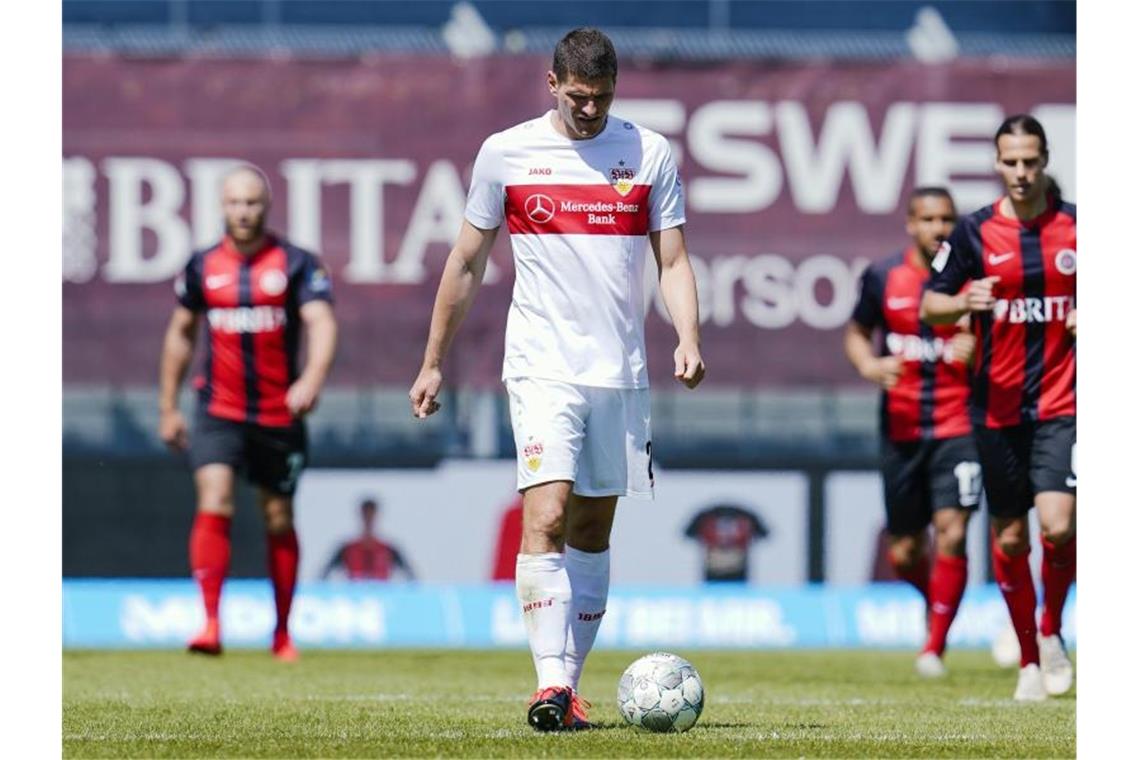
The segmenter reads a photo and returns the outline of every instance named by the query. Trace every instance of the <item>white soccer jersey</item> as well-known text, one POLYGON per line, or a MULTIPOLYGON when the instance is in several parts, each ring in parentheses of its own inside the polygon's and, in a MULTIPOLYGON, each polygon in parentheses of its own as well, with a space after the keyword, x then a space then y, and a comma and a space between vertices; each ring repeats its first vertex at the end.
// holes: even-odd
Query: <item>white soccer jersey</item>
POLYGON ((553 379, 583 385, 616 388, 648 387, 644 340, 643 285, 647 233, 684 224, 683 190, 667 141, 663 136, 611 115, 602 133, 588 140, 572 140, 556 132, 549 113, 488 137, 476 158, 465 214, 467 221, 481 229, 493 229, 506 221, 514 253, 515 283, 507 322, 503 379, 526 377, 553 379))

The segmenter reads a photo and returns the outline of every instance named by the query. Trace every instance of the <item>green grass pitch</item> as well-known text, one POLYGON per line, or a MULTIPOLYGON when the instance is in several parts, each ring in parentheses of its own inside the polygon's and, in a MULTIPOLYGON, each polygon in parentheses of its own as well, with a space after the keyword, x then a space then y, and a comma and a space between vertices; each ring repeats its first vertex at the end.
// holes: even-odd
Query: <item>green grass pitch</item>
POLYGON ((64 652, 63 756, 70 757, 773 757, 1075 757, 1075 694, 1036 704, 1013 703, 1016 670, 999 670, 985 652, 950 652, 948 680, 921 682, 913 672, 913 652, 677 651, 696 665, 707 689, 704 712, 694 728, 681 735, 650 734, 625 725, 616 710, 616 683, 623 668, 641 653, 602 651, 592 654, 581 685, 601 730, 576 733, 538 734, 525 725, 525 708, 535 677, 526 651, 306 651, 298 663, 280 664, 261 651, 232 651, 215 660, 174 652, 64 652))

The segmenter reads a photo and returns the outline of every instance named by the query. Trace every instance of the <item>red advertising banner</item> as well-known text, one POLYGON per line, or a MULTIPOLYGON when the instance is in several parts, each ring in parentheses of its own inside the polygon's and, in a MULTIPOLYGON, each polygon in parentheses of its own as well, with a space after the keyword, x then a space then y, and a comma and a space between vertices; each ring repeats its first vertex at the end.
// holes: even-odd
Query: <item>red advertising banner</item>
MULTIPOLYGON (((410 384, 418 368, 439 273, 462 217, 471 164, 484 137, 549 109, 545 57, 496 57, 464 62, 435 57, 380 55, 357 60, 136 59, 70 55, 63 66, 64 242, 64 383, 153 385, 163 326, 174 303, 171 283, 192 249, 210 244, 222 233, 218 179, 239 159, 263 166, 273 184, 272 226, 295 243, 323 254, 334 280, 344 346, 331 382, 337 385, 410 384)), ((964 214, 998 197, 991 136, 1005 114, 1028 110, 1043 120, 1051 140, 1051 170, 1068 197, 1075 199, 1075 66, 1071 63, 991 60, 928 66, 915 62, 831 63, 738 62, 715 65, 625 65, 612 114, 640 123, 669 137, 687 190, 686 240, 699 280, 703 347, 711 383, 749 387, 826 386, 857 381, 842 355, 839 334, 852 309, 861 267, 906 245, 903 219, 906 195, 917 184, 947 185, 964 214)), ((450 382, 487 387, 498 382, 513 274, 506 230, 501 231, 484 286, 453 348, 446 374, 450 382)), ((647 336, 651 375, 658 383, 671 376, 674 335, 661 302, 648 303, 647 336)))

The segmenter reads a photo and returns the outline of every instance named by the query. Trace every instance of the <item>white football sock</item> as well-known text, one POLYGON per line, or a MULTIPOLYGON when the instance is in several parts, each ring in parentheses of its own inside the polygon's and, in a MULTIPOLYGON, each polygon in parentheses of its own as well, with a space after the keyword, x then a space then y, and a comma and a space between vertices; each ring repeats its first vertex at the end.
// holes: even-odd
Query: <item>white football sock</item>
POLYGON ((570 610, 571 589, 564 556, 560 552, 528 555, 518 554, 516 562, 516 588, 537 673, 539 689, 555 686, 565 686, 569 684, 564 661, 570 610))
POLYGON ((570 685, 577 690, 584 662, 593 645, 605 611, 608 597, 610 573, 610 553, 608 549, 597 553, 581 551, 568 545, 565 549, 565 563, 571 591, 569 634, 566 641, 565 668, 570 685))

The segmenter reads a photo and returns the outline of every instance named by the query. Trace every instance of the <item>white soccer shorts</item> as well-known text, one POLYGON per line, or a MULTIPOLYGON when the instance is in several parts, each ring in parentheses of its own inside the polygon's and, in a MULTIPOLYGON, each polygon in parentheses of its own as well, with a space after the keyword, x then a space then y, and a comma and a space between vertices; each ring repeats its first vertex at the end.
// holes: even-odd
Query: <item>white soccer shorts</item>
POLYGON ((505 380, 517 453, 517 483, 520 491, 538 484, 560 480, 574 481, 573 493, 584 496, 628 496, 651 499, 653 495, 650 428, 650 398, 648 389, 604 388, 536 378, 512 378, 505 380))

